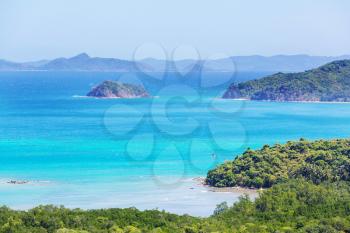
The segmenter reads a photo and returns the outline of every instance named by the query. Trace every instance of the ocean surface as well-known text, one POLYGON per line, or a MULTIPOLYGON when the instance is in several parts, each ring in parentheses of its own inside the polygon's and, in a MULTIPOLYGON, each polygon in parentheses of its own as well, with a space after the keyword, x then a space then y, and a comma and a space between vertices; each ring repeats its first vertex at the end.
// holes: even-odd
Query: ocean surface
MULTIPOLYGON (((248 148, 258 148, 265 144, 281 143, 301 138, 314 139, 347 138, 350 134, 350 105, 345 103, 290 103, 260 102, 237 100, 223 100, 218 98, 230 82, 222 73, 206 75, 206 85, 201 86, 195 76, 177 78, 178 74, 150 77, 145 74, 69 72, 1 72, 0 77, 0 204, 19 209, 25 209, 41 204, 50 204, 84 208, 135 207, 142 209, 159 209, 182 214, 186 213, 201 216, 209 216, 219 202, 225 201, 232 203, 243 193, 213 192, 192 178, 204 177, 207 171, 223 161, 233 158, 248 148), (97 99, 84 97, 91 88, 106 79, 142 83, 154 97, 145 99, 97 99), (21 185, 8 184, 8 180, 26 180, 30 183, 21 185)), ((261 73, 240 73, 235 76, 235 82, 265 76, 261 73)))

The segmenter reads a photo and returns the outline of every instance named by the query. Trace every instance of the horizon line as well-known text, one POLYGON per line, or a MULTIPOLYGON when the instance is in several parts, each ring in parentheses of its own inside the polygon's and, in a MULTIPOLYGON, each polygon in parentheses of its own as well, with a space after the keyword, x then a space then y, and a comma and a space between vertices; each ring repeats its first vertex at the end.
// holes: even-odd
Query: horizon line
MULTIPOLYGON (((289 57, 297 56, 318 57, 333 58, 350 56, 350 54, 332 55, 314 55, 299 53, 301 54, 286 54, 264 55, 257 54, 245 55, 232 55, 225 57, 220 57, 213 59, 208 59, 211 60, 216 60, 239 57, 255 57, 270 58, 282 56, 289 57)), ((69 59, 80 56, 86 56, 90 58, 97 58, 116 59, 126 61, 132 61, 132 59, 127 59, 115 57, 92 56, 91 56, 86 52, 82 52, 71 56, 62 56, 51 58, 46 58, 24 61, 17 61, 9 59, 4 58, 0 58, 0 61, 3 61, 15 63, 27 63, 34 62, 47 61, 51 61, 57 59, 69 59)), ((134 60, 137 61, 141 61, 150 59, 154 60, 163 61, 169 61, 172 59, 166 59, 151 57, 145 57, 145 58, 134 60)), ((182 59, 177 59, 173 61, 195 60, 207 60, 202 58, 198 59, 194 58, 180 58, 182 59)))

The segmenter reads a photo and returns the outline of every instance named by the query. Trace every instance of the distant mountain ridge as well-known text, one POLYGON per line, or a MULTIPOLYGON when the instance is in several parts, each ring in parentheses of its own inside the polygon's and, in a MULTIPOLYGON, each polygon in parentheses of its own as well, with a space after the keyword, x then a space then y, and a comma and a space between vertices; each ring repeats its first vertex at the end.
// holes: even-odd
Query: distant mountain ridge
POLYGON ((350 102, 350 60, 340 60, 329 63, 318 68, 309 70, 304 72, 294 73, 277 73, 257 80, 253 80, 237 84, 232 84, 226 91, 223 96, 223 98, 231 98, 235 99, 240 98, 254 100, 277 101, 318 101, 341 102, 350 102))
MULTIPOLYGON (((123 72, 138 71, 155 72, 164 71, 165 64, 173 64, 169 66, 166 66, 168 71, 178 71, 180 72, 194 70, 199 72, 198 64, 203 64, 204 61, 197 61, 190 59, 179 60, 173 62, 150 58, 135 62, 127 60, 111 58, 90 57, 87 53, 82 53, 78 55, 70 58, 59 58, 55 59, 21 63, 4 60, 0 60, 0 71, 22 71, 26 70, 37 71, 110 71, 123 72)), ((279 55, 268 57, 255 55, 253 56, 234 56, 227 58, 205 61, 205 70, 222 72, 227 71, 232 71, 232 62, 234 62, 237 72, 298 72, 314 68, 336 60, 350 59, 350 55, 338 56, 339 57, 321 56, 297 55, 279 55)))
POLYGON ((58 58, 51 61, 40 67, 44 70, 58 70, 79 71, 130 71, 135 69, 134 63, 129 61, 111 58, 106 58, 90 57, 87 53, 83 53, 78 55, 71 58, 58 58))

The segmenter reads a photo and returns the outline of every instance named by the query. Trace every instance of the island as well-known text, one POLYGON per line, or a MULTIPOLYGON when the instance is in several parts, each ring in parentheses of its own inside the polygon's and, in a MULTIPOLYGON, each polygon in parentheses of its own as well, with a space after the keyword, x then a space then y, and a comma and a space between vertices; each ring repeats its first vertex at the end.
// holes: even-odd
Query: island
POLYGON ((298 73, 277 73, 257 80, 253 80, 237 84, 231 84, 222 97, 226 99, 242 99, 268 101, 317 101, 340 102, 350 102, 350 60, 340 60, 329 63, 318 68, 298 73))
POLYGON ((107 80, 109 81, 105 81, 101 84, 93 88, 87 95, 88 97, 105 98, 143 98, 150 97, 149 93, 147 92, 143 86, 139 85, 123 83, 116 81, 111 81, 107 80))

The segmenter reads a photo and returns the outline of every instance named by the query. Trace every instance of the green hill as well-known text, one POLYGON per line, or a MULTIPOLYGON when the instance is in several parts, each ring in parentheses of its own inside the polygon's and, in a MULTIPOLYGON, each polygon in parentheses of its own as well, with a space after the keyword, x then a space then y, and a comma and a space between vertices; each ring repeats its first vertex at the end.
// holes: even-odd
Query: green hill
POLYGON ((212 170, 208 172, 206 183, 212 186, 221 187, 231 187, 236 186, 258 188, 268 188, 275 184, 285 182, 290 179, 297 178, 303 178, 316 184, 324 182, 350 181, 350 140, 343 139, 326 141, 322 140, 311 142, 301 139, 300 141, 294 142, 289 142, 283 145, 277 144, 271 147, 266 144, 261 150, 247 150, 242 155, 237 157, 232 161, 228 161, 212 170))
POLYGON ((350 101, 350 60, 342 60, 332 62, 318 68, 299 73, 279 73, 257 80, 248 81, 243 83, 236 84, 232 84, 223 95, 223 98, 243 98, 253 100, 280 101, 325 101, 346 102, 350 101))
POLYGON ((96 87, 93 88, 93 89, 86 95, 90 97, 105 98, 137 98, 150 97, 150 96, 144 88, 143 86, 118 82, 116 81, 104 81, 104 82, 96 87))

